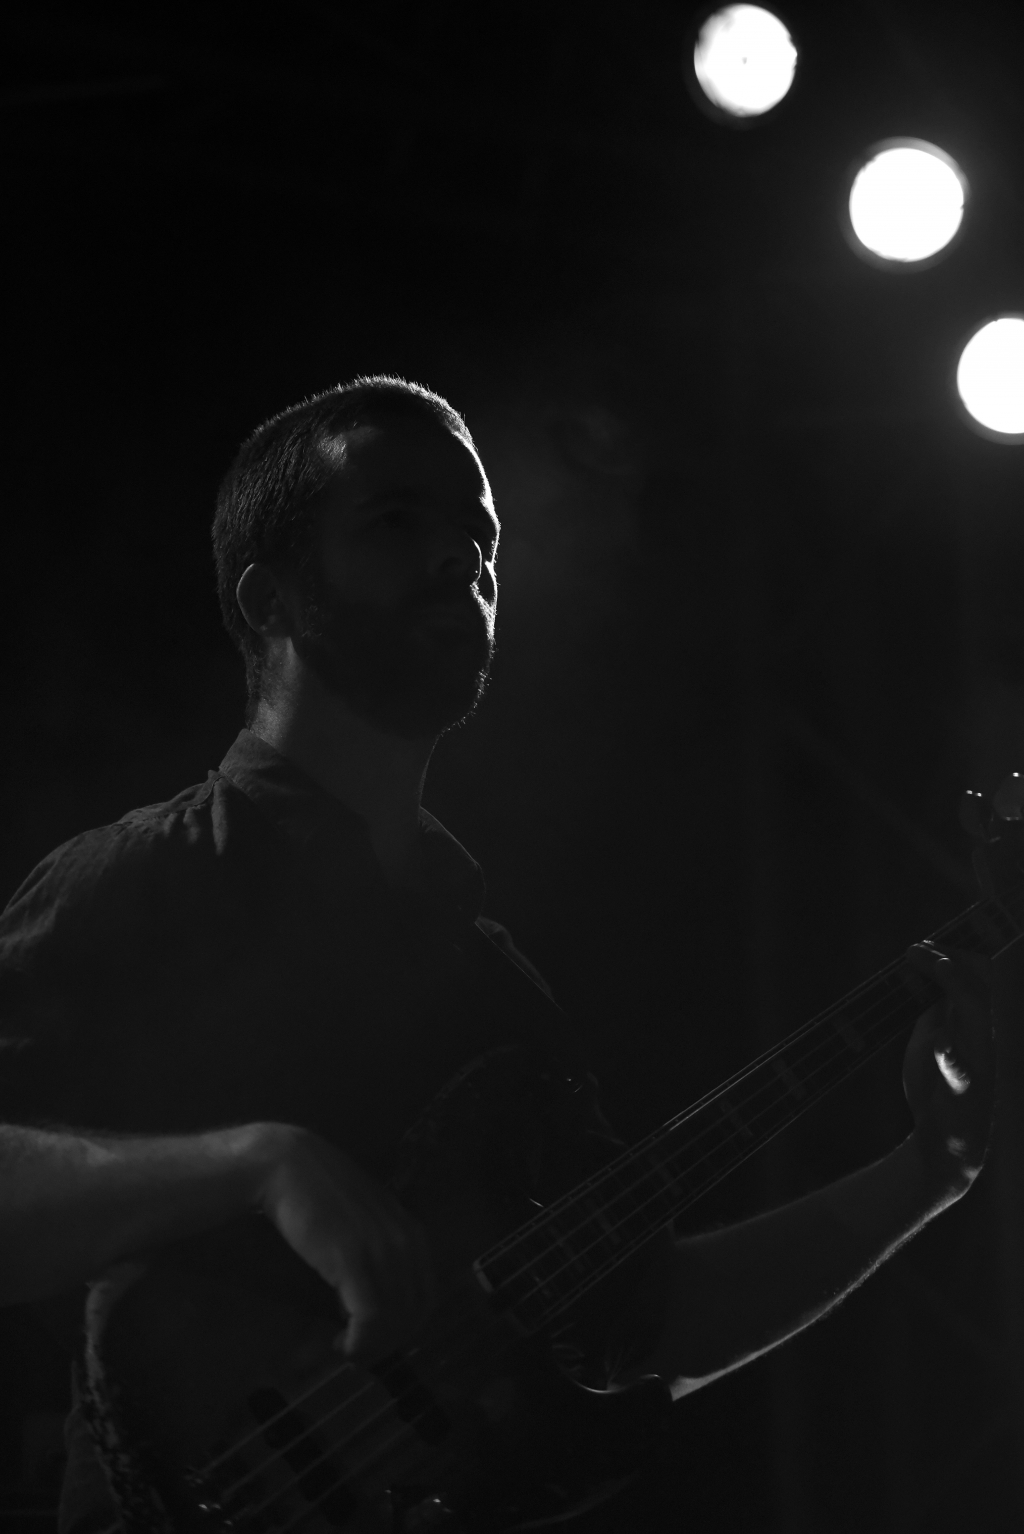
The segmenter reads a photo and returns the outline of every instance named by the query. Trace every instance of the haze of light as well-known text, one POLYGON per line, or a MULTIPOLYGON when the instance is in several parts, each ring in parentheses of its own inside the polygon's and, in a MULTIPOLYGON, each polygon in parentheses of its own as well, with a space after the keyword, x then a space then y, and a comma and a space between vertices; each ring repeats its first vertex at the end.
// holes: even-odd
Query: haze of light
POLYGON ((964 207, 964 182, 958 171, 942 152, 923 144, 919 147, 907 145, 883 149, 865 164, 855 178, 850 195, 849 211, 852 228, 859 241, 877 256, 895 262, 918 262, 935 254, 951 241, 960 225, 964 207))
POLYGON ((701 88, 712 103, 730 114, 740 117, 760 115, 776 105, 790 89, 796 68, 797 51, 786 28, 775 15, 759 7, 748 5, 733 5, 716 12, 702 26, 694 50, 694 70, 701 88))
POLYGON ((973 418, 991 431, 1011 435, 1024 434, 1024 317, 1005 316, 986 323, 973 335, 964 348, 957 368, 956 383, 963 404, 973 418))

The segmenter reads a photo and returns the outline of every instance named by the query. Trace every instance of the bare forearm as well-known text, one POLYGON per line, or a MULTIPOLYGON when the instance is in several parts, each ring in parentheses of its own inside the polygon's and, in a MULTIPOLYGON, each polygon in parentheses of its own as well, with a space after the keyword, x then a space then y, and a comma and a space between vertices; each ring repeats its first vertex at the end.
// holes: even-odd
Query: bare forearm
POLYGON ((98 1275, 115 1262, 159 1244, 209 1229, 258 1203, 282 1126, 251 1125, 191 1136, 144 1139, 119 1139, 0 1126, 0 1304, 11 1304, 56 1294, 98 1275))
POLYGON ((913 1136, 883 1160, 805 1198, 740 1224, 676 1243, 665 1329, 655 1353, 643 1366, 673 1381, 674 1394, 681 1394, 747 1362, 825 1314, 917 1230, 959 1196, 967 1184, 950 1173, 944 1178, 913 1136))

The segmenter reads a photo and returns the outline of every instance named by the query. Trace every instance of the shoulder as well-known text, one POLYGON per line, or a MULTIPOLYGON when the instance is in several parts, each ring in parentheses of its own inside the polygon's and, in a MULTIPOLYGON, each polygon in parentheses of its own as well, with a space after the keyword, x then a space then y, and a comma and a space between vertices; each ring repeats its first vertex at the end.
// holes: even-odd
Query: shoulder
POLYGON ((0 915, 0 965, 10 962, 12 954, 65 932, 81 946, 114 921, 121 928, 137 925, 144 914, 151 917, 154 902, 167 906, 189 886, 205 887, 211 866, 224 858, 240 818, 248 817, 246 797, 219 774, 211 773, 205 782, 186 789, 170 800, 134 809, 114 823, 82 832, 48 853, 25 878, 0 915))

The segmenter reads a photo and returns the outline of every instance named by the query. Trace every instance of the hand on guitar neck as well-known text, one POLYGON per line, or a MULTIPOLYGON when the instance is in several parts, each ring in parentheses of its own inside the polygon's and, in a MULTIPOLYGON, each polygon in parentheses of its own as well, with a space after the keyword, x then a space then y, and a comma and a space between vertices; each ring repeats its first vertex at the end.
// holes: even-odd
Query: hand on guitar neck
MULTIPOLYGON (((915 1121, 915 1135, 927 1164, 932 1165, 938 1178, 951 1181, 951 1198, 965 1190, 979 1173, 988 1147, 992 1120, 994 1084, 991 979, 988 954, 996 950, 983 942, 981 951, 943 951, 932 941, 914 945, 906 955, 909 968, 942 994, 920 1018, 906 1049, 903 1070, 904 1090, 915 1121)), ((981 793, 965 792, 960 805, 960 823, 974 841, 973 864, 985 900, 1000 907, 1019 934, 1023 915, 1020 825, 1024 803, 1024 779, 1016 772, 1005 778, 988 805, 981 793)))
MULTIPOLYGON (((681 1395, 756 1357, 828 1312, 920 1228, 965 1193, 982 1167, 989 1140, 995 1096, 989 964, 1024 933, 1024 863, 1014 822, 1023 818, 1024 782, 1015 774, 994 795, 994 816, 983 814, 981 796, 968 794, 960 818, 977 843, 974 860, 984 899, 928 942, 911 947, 902 966, 892 966, 819 1020, 824 1036, 834 1031, 858 1051, 874 1026, 902 1014, 896 993, 920 995, 921 1012, 905 1052, 902 1081, 915 1124, 907 1140, 879 1161, 795 1201, 749 1220, 677 1242, 665 1324, 659 1341, 626 1378, 654 1371, 673 1382, 673 1394, 681 1395)), ((637 1312, 654 1301, 654 1290, 637 1298, 637 1312)))
POLYGON ((903 1087, 915 1121, 914 1133, 926 1164, 933 1167, 939 1183, 949 1183, 950 1200, 970 1186, 983 1164, 990 1136, 993 1101, 993 1050, 989 961, 975 954, 944 954, 929 942, 911 947, 906 958, 913 970, 941 989, 942 997, 920 1017, 908 1044, 903 1061, 903 1087))

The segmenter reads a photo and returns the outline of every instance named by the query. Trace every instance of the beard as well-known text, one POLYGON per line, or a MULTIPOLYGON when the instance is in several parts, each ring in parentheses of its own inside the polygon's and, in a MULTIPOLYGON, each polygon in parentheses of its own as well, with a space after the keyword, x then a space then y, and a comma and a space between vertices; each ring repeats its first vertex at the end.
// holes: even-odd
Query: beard
POLYGON ((384 610, 371 604, 346 600, 316 572, 307 576, 307 591, 301 627, 293 639, 296 652, 329 692, 343 701, 356 715, 385 733, 412 740, 438 735, 473 715, 485 691, 494 651, 493 620, 477 595, 466 586, 436 585, 409 598, 398 610, 384 610))

